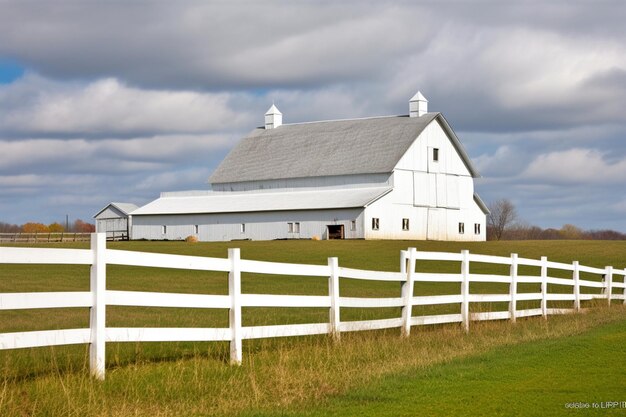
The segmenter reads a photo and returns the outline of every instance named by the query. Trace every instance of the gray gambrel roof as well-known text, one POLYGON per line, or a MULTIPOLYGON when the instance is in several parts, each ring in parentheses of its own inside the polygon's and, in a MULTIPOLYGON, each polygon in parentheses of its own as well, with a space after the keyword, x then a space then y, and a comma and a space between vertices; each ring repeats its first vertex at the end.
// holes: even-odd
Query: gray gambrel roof
POLYGON ((418 136, 432 121, 437 120, 448 135, 472 176, 480 177, 456 135, 441 113, 428 113, 420 117, 396 116, 291 124, 286 124, 274 129, 257 128, 235 146, 210 177, 209 182, 213 184, 261 180, 380 173, 390 173, 418 136))

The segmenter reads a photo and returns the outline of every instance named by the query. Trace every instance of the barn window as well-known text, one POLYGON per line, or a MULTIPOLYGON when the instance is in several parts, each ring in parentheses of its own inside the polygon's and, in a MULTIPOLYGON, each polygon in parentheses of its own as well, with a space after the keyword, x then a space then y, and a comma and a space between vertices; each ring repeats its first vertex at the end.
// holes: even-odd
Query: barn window
POLYGON ((290 222, 288 224, 288 233, 293 233, 294 229, 294 224, 290 222))
POLYGON ((245 223, 241 223, 240 227, 240 231, 241 233, 245 233, 246 226, 245 223))
POLYGON ((167 232, 167 227, 168 226, 164 225, 162 227, 162 234, 166 234, 167 232))
POLYGON ((194 234, 198 234, 199 232, 199 227, 198 225, 194 225, 194 234))
POLYGON ((480 223, 475 223, 474 227, 474 231, 476 235, 480 234, 480 223))
POLYGON ((356 220, 352 220, 350 225, 350 229, 351 231, 355 231, 356 229, 356 220))
POLYGON ((461 221, 458 225, 459 234, 464 234, 464 223, 462 222, 461 221))
POLYGON ((409 229, 409 219, 407 218, 403 218, 402 221, 402 230, 404 231, 408 231, 409 229))
POLYGON ((300 233, 300 224, 299 222, 295 222, 294 225, 294 233, 300 233))
POLYGON ((379 218, 372 218, 372 230, 379 230, 379 218))
POLYGON ((439 160, 439 149, 437 148, 433 148, 433 160, 434 162, 438 162, 439 160))

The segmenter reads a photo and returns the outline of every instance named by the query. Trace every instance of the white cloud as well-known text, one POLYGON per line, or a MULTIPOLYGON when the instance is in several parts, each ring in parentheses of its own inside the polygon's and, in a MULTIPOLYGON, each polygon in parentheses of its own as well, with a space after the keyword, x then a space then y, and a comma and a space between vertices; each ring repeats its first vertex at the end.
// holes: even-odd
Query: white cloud
POLYGON ((54 82, 35 75, 28 75, 11 84, 0 86, 0 131, 29 133, 103 135, 121 134, 126 135, 146 132, 165 133, 192 133, 224 130, 238 126, 248 116, 229 108, 230 93, 203 93, 190 91, 146 90, 130 87, 113 78, 99 80, 84 84, 54 82))
POLYGON ((592 184, 615 183, 626 183, 626 159, 614 161, 608 161, 605 153, 592 149, 575 148, 564 151, 558 151, 540 155, 533 160, 522 175, 523 178, 551 183, 592 184))
POLYGON ((504 145, 497 148, 493 154, 482 154, 474 159, 475 164, 481 175, 489 177, 504 177, 516 175, 525 168, 528 157, 523 150, 514 147, 509 145, 504 145))

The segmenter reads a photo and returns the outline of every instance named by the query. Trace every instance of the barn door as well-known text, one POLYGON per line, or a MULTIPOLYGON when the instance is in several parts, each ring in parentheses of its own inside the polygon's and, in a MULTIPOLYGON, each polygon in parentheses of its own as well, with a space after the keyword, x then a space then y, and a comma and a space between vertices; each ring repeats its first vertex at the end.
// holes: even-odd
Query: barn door
POLYGON ((448 207, 447 202, 447 179, 445 174, 435 174, 436 180, 436 207, 448 207))
POLYGON ((414 172, 414 194, 413 192, 414 199, 413 206, 424 206, 437 207, 437 188, 436 175, 423 172, 414 172))
POLYGON ((429 240, 446 240, 446 210, 444 209, 428 208, 427 238, 429 240))

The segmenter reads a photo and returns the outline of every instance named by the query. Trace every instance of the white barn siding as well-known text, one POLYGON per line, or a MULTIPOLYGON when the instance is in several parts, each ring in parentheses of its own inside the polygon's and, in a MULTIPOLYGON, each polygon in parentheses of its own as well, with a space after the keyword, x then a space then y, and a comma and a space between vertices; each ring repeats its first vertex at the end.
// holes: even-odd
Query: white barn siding
MULTIPOLYGON (((396 186, 393 192, 381 198, 367 207, 364 213, 364 239, 385 239, 408 240, 422 240, 426 239, 427 223, 427 209, 423 207, 416 207, 411 204, 395 204, 394 200, 403 191, 396 186), (379 218, 379 230, 372 230, 372 218, 379 218), (404 218, 409 219, 409 230, 403 230, 402 226, 402 222, 404 218)), ((412 196, 412 190, 410 184, 404 186, 404 191, 407 192, 412 196)))
POLYGON ((205 214, 151 215, 133 216, 133 239, 162 240, 180 240, 192 235, 196 235, 200 241, 227 241, 240 239, 263 240, 269 240, 290 238, 297 239, 309 239, 316 236, 327 239, 327 225, 343 225, 345 239, 363 238, 363 229, 362 208, 355 209, 311 210, 205 214), (300 223, 300 233, 288 233, 288 223, 300 223), (351 230, 352 221, 355 221, 356 230, 351 230), (245 233, 241 229, 241 224, 245 224, 245 233), (198 225, 198 234, 195 233, 195 225, 198 225), (166 233, 163 233, 163 226, 166 226, 166 233))
POLYGON ((460 177, 456 175, 445 175, 446 185, 446 205, 448 208, 459 209, 460 207, 460 177))
POLYGON ((115 218, 111 219, 96 219, 96 233, 113 232, 120 232, 128 230, 128 218, 115 218))
POLYGON ((393 204, 410 205, 410 206, 414 205, 413 176, 413 172, 409 171, 398 170, 394 172, 392 177, 393 181, 393 188, 390 199, 393 204))
POLYGON ((109 205, 96 216, 97 219, 106 219, 125 218, 127 215, 119 210, 115 207, 111 205, 109 205))
POLYGON ((451 141, 437 120, 427 126, 409 148, 399 161, 395 168, 397 169, 438 173, 445 173, 457 175, 472 176, 454 147, 451 141), (439 148, 439 163, 432 163, 432 149, 439 148))

